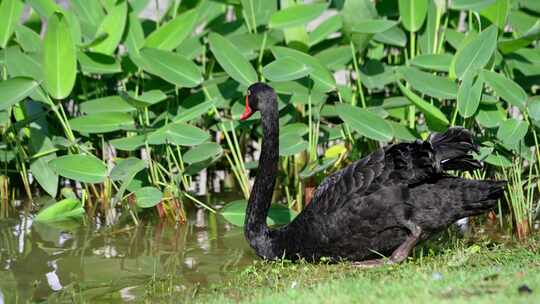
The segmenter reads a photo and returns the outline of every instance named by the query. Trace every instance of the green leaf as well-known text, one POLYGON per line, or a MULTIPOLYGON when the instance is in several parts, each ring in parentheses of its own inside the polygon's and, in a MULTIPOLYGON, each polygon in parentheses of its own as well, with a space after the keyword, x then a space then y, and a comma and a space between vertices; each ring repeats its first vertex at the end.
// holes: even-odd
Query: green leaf
POLYGON ((198 14, 197 10, 189 10, 177 16, 172 20, 166 23, 161 26, 147 37, 144 47, 160 49, 170 51, 174 49, 184 41, 192 32, 198 19, 198 14))
POLYGON ((4 110, 17 103, 24 99, 31 94, 38 85, 38 83, 30 78, 20 77, 16 77, 4 81, 0 81, 0 90, 1 94, 0 103, 0 110, 4 110))
POLYGON ((407 43, 407 38, 405 32, 399 27, 393 27, 388 30, 384 32, 373 35, 373 39, 377 41, 382 43, 401 47, 405 47, 407 43))
POLYGON ((27 1, 36 12, 42 17, 46 19, 47 19, 56 12, 60 12, 61 8, 56 4, 54 0, 27 0, 27 1))
POLYGON ((424 113, 425 116, 431 118, 438 123, 438 127, 443 128, 449 125, 449 122, 447 118, 438 108, 422 99, 422 98, 415 94, 409 89, 404 86, 398 81, 398 86, 402 92, 412 103, 418 107, 420 111, 424 113))
POLYGON ((109 96, 87 101, 80 104, 80 108, 81 112, 88 114, 119 112, 121 113, 130 112, 136 111, 136 108, 131 105, 119 96, 109 96))
POLYGON ((527 46, 536 40, 540 39, 540 20, 538 20, 529 30, 520 37, 515 39, 505 40, 499 42, 498 46, 500 50, 503 54, 508 54, 514 52, 527 46))
POLYGON ((134 157, 130 157, 125 159, 119 160, 116 165, 111 171, 110 176, 111 180, 116 181, 124 181, 131 176, 137 173, 146 168, 146 162, 134 157))
POLYGON ((527 105, 527 108, 529 116, 530 117, 534 120, 540 121, 540 96, 536 96, 531 98, 527 105))
POLYGON ((115 60, 115 58, 111 56, 100 53, 86 52, 78 51, 78 60, 80 64, 82 71, 87 74, 111 74, 123 72, 119 62, 115 60))
POLYGON ((285 57, 283 58, 279 58, 267 65, 263 69, 263 75, 268 79, 272 81, 284 81, 295 80, 307 76, 311 71, 311 67, 303 63, 297 61, 290 57, 285 57))
POLYGON ((331 34, 339 31, 343 25, 342 19, 340 15, 336 15, 330 17, 324 21, 312 31, 308 34, 309 40, 309 45, 312 46, 324 40, 331 34))
POLYGON ((528 96, 524 89, 512 80, 507 78, 502 74, 490 71, 482 70, 482 75, 485 81, 495 92, 499 96, 506 101, 515 106, 521 109, 525 109, 525 104, 528 96))
POLYGON ((483 81, 480 77, 473 83, 474 78, 471 74, 467 74, 463 79, 459 88, 457 99, 457 104, 459 113, 462 117, 467 118, 473 116, 476 112, 480 103, 481 96, 483 87, 483 81))
POLYGON ((159 129, 152 133, 148 137, 148 143, 155 145, 164 144, 168 142, 178 145, 187 146, 195 146, 200 144, 209 139, 209 134, 206 132, 194 126, 189 125, 184 123, 173 123, 159 129))
POLYGON ((503 142, 506 145, 513 147, 517 146, 522 139, 524 138, 527 133, 529 127, 528 123, 524 121, 511 118, 501 123, 501 124, 497 132, 497 138, 503 142))
POLYGON ((392 139, 393 135, 391 126, 382 118, 368 110, 346 104, 336 104, 336 111, 340 118, 349 126, 358 132, 363 136, 376 140, 388 142, 392 139))
POLYGON ((175 117, 174 116, 173 122, 187 122, 191 120, 196 118, 200 118, 203 114, 208 112, 212 107, 215 103, 215 101, 213 100, 209 100, 202 103, 196 105, 189 108, 182 108, 179 110, 179 114, 175 117))
POLYGON ((487 128, 495 128, 499 126, 506 118, 506 111, 500 109, 495 105, 480 105, 476 117, 476 119, 480 126, 487 128))
POLYGON ((113 112, 108 113, 106 112, 101 113, 91 114, 74 118, 68 121, 72 129, 84 133, 104 133, 111 132, 123 129, 130 127, 133 127, 134 123, 132 116, 129 113, 113 112))
POLYGON ((411 65, 424 69, 443 72, 448 72, 453 57, 449 54, 424 54, 415 57, 410 61, 411 65))
POLYGON ((485 17, 498 27, 502 31, 504 30, 509 10, 509 0, 496 0, 494 3, 484 8, 480 13, 481 15, 485 17))
POLYGON ((223 150, 219 144, 212 142, 207 142, 209 143, 204 143, 193 147, 188 150, 183 156, 183 161, 186 163, 191 164, 195 163, 200 162, 218 157, 222 154, 223 150))
POLYGON ((353 26, 352 29, 353 32, 363 33, 370 34, 375 34, 384 32, 395 26, 397 23, 396 21, 381 19, 377 19, 373 20, 364 20, 360 21, 353 26))
POLYGON ((163 195, 161 191, 154 187, 149 186, 138 189, 134 193, 136 200, 136 205, 141 208, 150 208, 155 206, 161 202, 163 195))
POLYGON ((19 0, 3 0, 0 4, 0 48, 5 48, 19 21, 23 12, 24 8, 24 4, 19 0))
POLYGON ((249 24, 251 28, 255 28, 259 25, 266 25, 270 17, 277 9, 277 2, 273 1, 261 0, 241 0, 245 21, 249 24))
POLYGON ((75 219, 79 219, 83 217, 85 213, 85 211, 80 201, 72 198, 67 198, 51 205, 42 210, 38 213, 34 219, 34 221, 39 222, 51 222, 71 220, 75 219))
POLYGON ((126 93, 120 92, 122 97, 127 102, 135 107, 143 109, 158 103, 167 99, 167 95, 163 91, 159 90, 149 90, 138 96, 135 95, 135 92, 131 91, 126 93))
MULTIPOLYGON (((230 223, 237 226, 242 227, 245 221, 245 215, 247 206, 247 202, 244 200, 239 200, 228 203, 221 211, 222 216, 230 223)), ((267 224, 271 226, 276 225, 283 225, 287 224, 293 220, 297 216, 296 212, 282 205, 272 204, 269 210, 267 221, 267 224)))
POLYGON ((277 29, 282 29, 294 27, 304 25, 309 22, 321 15, 326 9, 327 5, 326 3, 321 3, 317 4, 299 4, 288 7, 282 10, 273 13, 268 24, 270 28, 277 29))
POLYGON ((112 55, 116 49, 122 38, 127 18, 127 0, 120 0, 116 6, 111 9, 103 20, 99 27, 97 31, 96 36, 97 37, 105 33, 107 36, 104 40, 98 43, 91 48, 92 51, 102 53, 109 55, 112 55))
POLYGON ((57 158, 49 162, 49 164, 56 173, 66 178, 86 183, 100 183, 104 182, 107 176, 107 168, 103 162, 92 155, 78 154, 73 155, 68 155, 57 158))
POLYGON ((144 145, 145 141, 145 136, 143 135, 137 135, 133 136, 121 138, 110 140, 110 144, 117 149, 127 151, 134 151, 144 145))
POLYGON ((59 177, 49 165, 47 162, 57 157, 53 154, 49 154, 41 157, 31 162, 30 167, 31 173, 32 171, 32 176, 36 179, 39 184, 47 193, 53 197, 55 197, 57 193, 59 177))
POLYGON ((457 86, 455 82, 447 78, 434 75, 430 73, 424 72, 411 67, 401 67, 398 71, 402 74, 407 82, 415 89, 430 96, 441 99, 456 99, 457 95, 457 86))
POLYGON ((471 10, 478 11, 485 8, 490 5, 491 5, 497 1, 498 0, 453 0, 450 7, 453 9, 458 10, 471 10))
POLYGON ((279 156, 291 156, 299 153, 306 150, 308 147, 308 143, 300 136, 296 134, 290 134, 280 135, 279 140, 279 156))
POLYGON ((65 17, 59 13, 55 13, 48 19, 47 31, 44 40, 44 52, 43 63, 45 86, 50 95, 57 99, 63 99, 70 95, 75 83, 77 72, 76 51, 71 32, 65 17))
POLYGON ((455 67, 456 76, 461 79, 468 73, 474 73, 485 66, 489 61, 497 46, 497 26, 490 26, 479 34, 476 38, 469 43, 460 51, 456 52, 455 67))
POLYGON ((258 81, 257 74, 252 66, 246 58, 241 55, 241 51, 239 50, 224 37, 216 33, 211 33, 208 37, 210 48, 216 59, 221 66, 230 77, 247 87, 252 84, 258 81))
POLYGON ((405 29, 411 32, 415 32, 419 30, 423 24, 427 14, 428 4, 428 0, 398 0, 399 12, 401 17, 401 21, 405 29))
POLYGON ((42 42, 41 38, 38 33, 34 31, 26 26, 22 25, 16 25, 15 30, 16 38, 21 47, 25 52, 30 53, 40 53, 42 49, 42 42))
POLYGON ((145 48, 140 51, 140 55, 142 60, 142 64, 141 68, 150 73, 156 75, 173 84, 182 87, 194 87, 200 84, 203 80, 203 79, 200 69, 196 64, 180 55, 172 52, 150 48, 145 48))

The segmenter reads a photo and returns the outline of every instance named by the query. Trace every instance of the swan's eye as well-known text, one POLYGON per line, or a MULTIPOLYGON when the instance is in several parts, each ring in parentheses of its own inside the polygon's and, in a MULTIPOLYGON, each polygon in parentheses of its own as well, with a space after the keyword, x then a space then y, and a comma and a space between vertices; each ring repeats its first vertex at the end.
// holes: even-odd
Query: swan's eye
POLYGON ((247 90, 246 95, 249 96, 250 96, 251 93, 250 90, 247 90))

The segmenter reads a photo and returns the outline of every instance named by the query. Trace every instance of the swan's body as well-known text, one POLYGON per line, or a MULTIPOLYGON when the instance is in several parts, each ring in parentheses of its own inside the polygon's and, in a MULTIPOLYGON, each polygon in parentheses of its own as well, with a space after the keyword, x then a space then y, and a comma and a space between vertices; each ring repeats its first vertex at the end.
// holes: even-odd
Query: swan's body
MULTIPOLYGON (((329 176, 319 185, 310 203, 291 223, 281 228, 271 229, 266 225, 266 219, 274 187, 278 164, 278 113, 275 93, 269 86, 260 83, 250 86, 246 100, 246 111, 241 119, 247 118, 255 110, 261 111, 263 131, 263 141, 258 173, 249 199, 245 227, 245 235, 251 246, 259 256, 270 259, 282 258, 316 260, 325 257, 335 260, 345 259, 353 261, 363 261, 383 255, 391 255, 390 262, 399 262, 405 259, 417 242, 448 226, 460 218, 480 214, 492 209, 501 195, 505 182, 468 180, 446 175, 443 170, 470 170, 481 166, 468 153, 476 148, 469 132, 462 128, 451 128, 446 133, 433 136, 430 141, 394 144, 377 150, 364 158, 329 176)), ((368 266, 381 264, 381 260, 371 260, 359 264, 368 266)))

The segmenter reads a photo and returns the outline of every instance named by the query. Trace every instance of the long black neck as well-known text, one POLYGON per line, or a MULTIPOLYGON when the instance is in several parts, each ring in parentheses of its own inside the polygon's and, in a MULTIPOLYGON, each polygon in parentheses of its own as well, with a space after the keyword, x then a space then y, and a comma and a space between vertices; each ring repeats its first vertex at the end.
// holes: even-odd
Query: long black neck
POLYGON ((262 148, 259 160, 258 172, 249 198, 246 214, 245 225, 245 235, 251 246, 259 255, 270 258, 271 245, 270 232, 266 220, 271 203, 275 184, 278 167, 279 149, 279 115, 277 107, 276 93, 266 94, 261 98, 268 98, 264 102, 264 107, 260 107, 263 131, 262 148))

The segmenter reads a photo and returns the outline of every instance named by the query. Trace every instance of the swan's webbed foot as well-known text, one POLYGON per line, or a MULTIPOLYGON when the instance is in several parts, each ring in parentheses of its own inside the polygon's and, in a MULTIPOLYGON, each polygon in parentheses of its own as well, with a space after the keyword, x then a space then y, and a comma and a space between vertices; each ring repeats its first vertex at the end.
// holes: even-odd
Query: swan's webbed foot
POLYGON ((420 239, 422 233, 422 229, 417 225, 411 222, 407 222, 407 228, 410 229, 411 233, 401 245, 397 248, 394 251, 389 259, 376 259, 357 262, 353 262, 353 266, 361 268, 372 268, 387 265, 397 264, 402 262, 407 259, 407 258, 420 239))

